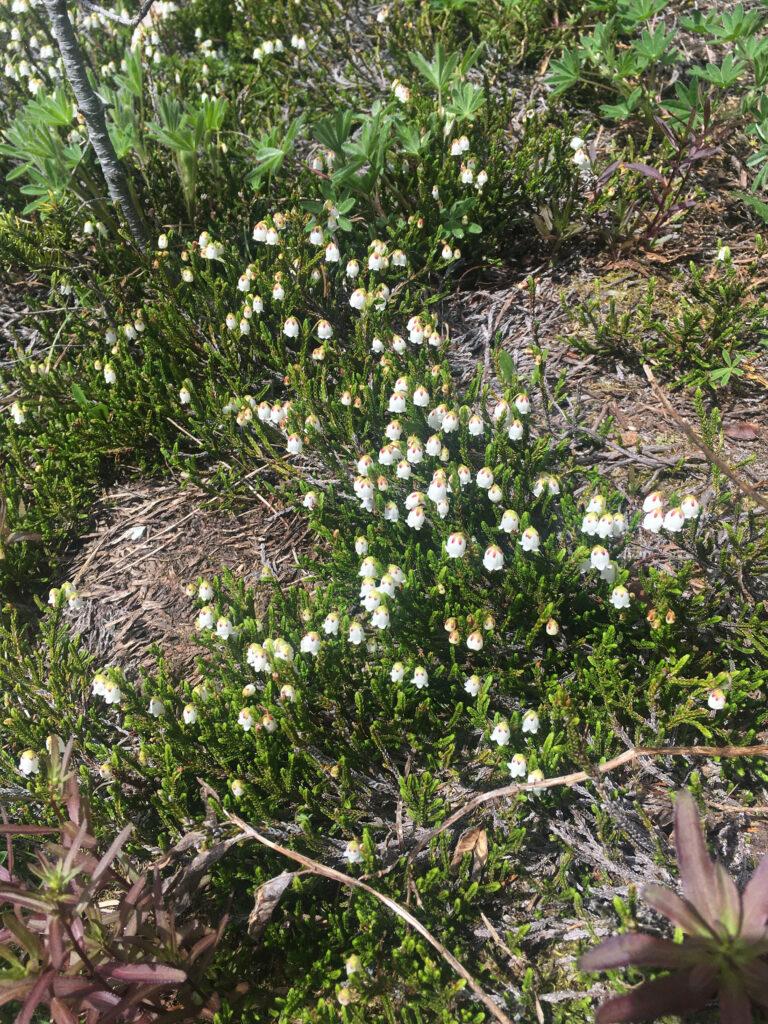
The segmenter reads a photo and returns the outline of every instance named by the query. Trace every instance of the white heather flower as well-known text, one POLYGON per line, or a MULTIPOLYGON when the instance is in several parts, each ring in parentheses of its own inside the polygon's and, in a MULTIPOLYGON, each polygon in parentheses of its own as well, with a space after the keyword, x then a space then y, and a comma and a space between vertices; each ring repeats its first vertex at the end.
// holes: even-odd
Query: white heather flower
POLYGON ((608 552, 602 545, 596 545, 592 550, 590 556, 590 563, 592 568, 600 570, 607 568, 610 563, 610 557, 608 552))
POLYGON ((362 288, 358 288, 353 291, 349 299, 349 305, 355 309, 361 311, 365 308, 367 300, 367 295, 366 290, 362 288))
POLYGON ((433 435, 428 438, 425 446, 425 450, 428 456, 436 457, 441 454, 442 446, 440 439, 437 435, 433 435))
POLYGON ((419 384, 414 390, 413 395, 413 404, 418 407, 426 407, 429 403, 430 398, 429 393, 426 388, 419 384))
POLYGON ((214 592, 212 585, 208 580, 203 580, 200 584, 197 591, 197 595, 199 599, 207 603, 213 598, 214 592))
POLYGON ((321 636, 316 632, 312 631, 304 635, 300 642, 300 651, 315 656, 319 653, 321 644, 321 636))
POLYGON ((599 520, 598 515, 593 512, 587 512, 583 517, 581 529, 583 533, 587 534, 589 536, 594 536, 598 534, 599 520))
POLYGON ((340 401, 342 405, 348 407, 352 405, 352 394, 347 390, 342 393, 340 397, 340 401))
POLYGON ((472 475, 470 469, 466 466, 460 464, 457 468, 457 475, 459 479, 460 485, 462 488, 468 485, 471 481, 472 475))
POLYGON ((339 262, 340 256, 340 252, 338 247, 335 242, 332 241, 327 244, 325 251, 325 262, 332 263, 339 262))
POLYGON ((317 328, 317 332, 319 339, 326 340, 331 338, 333 333, 331 325, 327 320, 324 319, 319 321, 317 328))
POLYGON ((361 863, 363 859, 362 849, 361 845, 358 841, 353 839, 347 843, 345 851, 345 857, 349 864, 361 863))
POLYGON ((255 225, 252 236, 254 241, 261 242, 266 242, 267 226, 265 222, 261 221, 255 225))
POLYGON ((498 424, 502 423, 506 425, 509 419, 510 413, 510 408, 508 403, 503 399, 498 401, 494 407, 492 414, 492 419, 494 424, 498 424))
POLYGON ((443 247, 441 251, 441 255, 444 260, 449 261, 453 259, 453 250, 451 246, 446 243, 443 247))
POLYGON ((663 528, 671 532, 679 532, 685 524, 686 518, 682 509, 678 507, 669 509, 664 518, 663 528))
POLYGON ((482 686, 482 681, 478 675, 472 675, 465 680, 464 689, 470 697, 476 697, 482 686))
POLYGON ((520 415, 527 415, 530 411, 530 402, 527 395, 523 393, 517 394, 514 399, 514 403, 520 415))
POLYGON ((326 350, 324 346, 321 346, 314 348, 311 354, 313 361, 318 363, 323 362, 325 358, 326 350))
POLYGON ((382 604, 372 613, 371 623, 375 628, 384 629, 388 627, 390 623, 390 618, 388 610, 385 605, 382 604))
POLYGON ((317 506, 317 496, 316 492, 312 491, 308 491, 305 495, 302 503, 305 508, 312 510, 317 506))
POLYGON ((186 705, 181 715, 184 725, 194 725, 198 720, 198 709, 193 705, 186 705))
POLYGON ((534 771, 530 772, 527 778, 527 783, 535 786, 539 783, 544 782, 544 777, 543 772, 539 769, 535 769, 534 771))
POLYGON ((450 505, 447 499, 441 499, 436 502, 436 511, 441 519, 445 519, 447 516, 450 509, 450 505))
POLYGON ((692 494, 688 494, 682 499, 680 508, 686 520, 696 518, 700 514, 701 506, 697 498, 692 494))
POLYGON ((158 237, 157 244, 157 248, 160 250, 167 250, 168 246, 168 237, 166 234, 162 234, 158 237))
POLYGON ((509 440, 520 440, 523 436, 524 430, 522 422, 518 419, 513 419, 509 426, 508 434, 509 440))
POLYGON ((445 416, 442 423, 442 428, 443 432, 448 433, 457 431, 459 427, 459 415, 451 409, 445 416))
POLYGON ((358 645, 364 641, 365 637, 362 626, 358 623, 352 623, 349 628, 348 641, 354 645, 358 645))
POLYGON ((613 521, 612 536, 620 536, 627 532, 627 525, 624 513, 618 512, 613 514, 613 521))
POLYGON ((587 150, 582 148, 577 150, 572 157, 572 161, 577 167, 581 168, 590 164, 590 160, 587 150))
POLYGON ((440 404, 428 414, 427 419, 428 426, 433 430, 440 429, 445 417, 448 412, 447 406, 440 404))
POLYGON ((618 574, 618 564, 614 561, 609 561, 607 565, 602 569, 600 571, 600 575, 601 579, 613 585, 618 574))
POLYGON ((500 525, 501 530, 509 534, 519 532, 520 527, 520 523, 518 515, 514 510, 508 509, 503 513, 500 525))
POLYGON ((540 545, 540 538, 537 530, 532 527, 528 527, 523 532, 519 543, 524 551, 529 551, 538 552, 540 545))
POLYGON ((525 777, 527 770, 527 762, 525 757, 521 754, 515 754, 507 764, 510 774, 513 779, 525 777))
POLYGON ((404 504, 407 511, 409 511, 416 507, 424 504, 425 498, 423 492, 417 491, 412 491, 406 498, 404 504))
POLYGON ((460 156, 462 152, 462 148, 459 139, 454 138, 451 143, 450 152, 450 156, 460 156))
POLYGON ((313 246, 319 246, 323 244, 324 238, 323 230, 318 224, 310 230, 309 241, 313 246))
POLYGON ((364 578, 374 576, 377 572, 377 566, 376 559, 371 556, 363 558, 358 574, 359 577, 364 578))
POLYGON ((471 650, 478 651, 482 649, 484 643, 482 635, 479 630, 472 631, 467 638, 467 647, 471 650))
POLYGON ((378 588, 381 592, 391 598, 395 598, 395 588, 396 586, 394 577, 389 572, 382 575, 378 588))
POLYGON ((656 510, 661 509, 663 504, 663 494, 659 491, 655 491, 646 496, 641 510, 646 513, 656 510))
POLYGON ((245 792, 245 786, 243 781, 239 779, 234 779, 231 783, 230 787, 234 797, 237 799, 241 798, 245 792))
POLYGON ((261 726, 267 733, 271 734, 275 732, 277 728, 277 720, 268 712, 261 717, 261 726))
POLYGON ((402 429, 402 425, 399 420, 395 419, 389 423, 385 429, 386 437, 391 441, 398 441, 402 436, 403 431, 402 429))
POLYGON ((387 574, 391 576, 397 586, 402 586, 405 581, 405 576, 401 568, 394 564, 390 564, 387 569, 387 574))
POLYGON ((225 640, 236 634, 230 619, 225 616, 222 616, 218 618, 216 625, 216 635, 225 640))
POLYGON ((600 517, 597 527, 597 535, 602 539, 606 539, 613 536, 614 526, 614 521, 613 517, 609 512, 600 517))
POLYGON ((547 488, 547 476, 540 476, 536 481, 533 488, 533 492, 534 496, 539 497, 547 488))
POLYGON ((444 472, 439 469, 434 475, 428 489, 427 494, 428 499, 435 503, 446 498, 447 494, 447 483, 444 472))
MULTIPOLYGON (((274 285, 272 290, 272 294, 273 300, 280 302, 284 300, 285 294, 284 288, 278 280, 274 285)), ((254 307, 255 310, 255 304, 254 307)))
POLYGON ((242 274, 238 281, 238 290, 245 292, 249 292, 251 284, 250 280, 247 274, 242 274))
POLYGON ((104 365, 103 372, 105 382, 111 385, 117 382, 117 376, 113 366, 109 362, 104 365))
POLYGON ((481 436, 484 431, 484 425, 482 417, 476 414, 472 414, 469 419, 468 424, 468 431, 471 436, 481 436))
POLYGON ((100 777, 105 781, 112 781, 114 778, 113 770, 109 762, 105 762, 98 767, 100 777))
POLYGON ((182 405, 191 404, 191 393, 187 387, 182 387, 179 392, 179 400, 182 405))
POLYGON ((196 619, 196 628, 199 630, 208 629, 212 629, 214 625, 213 610, 209 604, 201 608, 196 619))
POLYGON ((399 682, 403 681, 405 668, 402 662, 396 662, 392 667, 390 674, 391 682, 399 682))
POLYGON ((598 517, 604 513, 605 509, 605 499, 603 495, 599 494, 596 494, 591 497, 586 509, 587 514, 594 514, 598 517))
POLYGON ((104 696, 106 684, 110 681, 104 673, 97 673, 92 680, 92 691, 94 695, 100 696, 104 696))
POLYGON ((326 617, 323 623, 324 632, 328 635, 335 635, 338 633, 340 621, 339 616, 336 612, 331 612, 326 617))
POLYGON ((467 539, 465 533, 457 532, 450 535, 446 541, 445 548, 447 554, 449 558, 460 558, 464 556, 467 546, 467 539))
POLYGON ((502 720, 501 722, 497 723, 490 735, 491 742, 495 742, 500 746, 504 746, 508 745, 510 737, 510 732, 508 724, 506 721, 502 720))
POLYGON ((486 550, 483 557, 483 564, 487 571, 496 571, 503 569, 503 552, 497 545, 490 545, 486 550))
POLYGON ((283 328, 283 333, 286 337, 295 338, 299 335, 299 324, 297 320, 294 316, 290 316, 284 323, 283 328))
POLYGON ((25 421, 26 418, 24 405, 17 401, 12 404, 10 408, 10 414, 16 424, 21 426, 25 421))
POLYGON ((478 189, 482 189, 488 180, 488 174, 484 169, 479 171, 476 180, 478 189))
POLYGON ((537 714, 533 710, 529 710, 524 714, 522 721, 522 732, 527 733, 536 734, 539 729, 539 719, 537 714))
POLYGON ((247 663, 257 672, 267 672, 271 670, 267 656, 263 647, 256 643, 251 643, 247 650, 247 663))
POLYGON ((397 504, 393 501, 388 501, 384 510, 384 521, 397 522, 399 521, 399 510, 397 504))
POLYGON ((730 260, 731 256, 730 250, 728 246, 723 246, 718 249, 716 260, 722 262, 726 262, 730 260))
POLYGON ((611 595, 610 602, 616 609, 627 608, 630 606, 630 595, 626 587, 619 585, 614 587, 611 595))
POLYGON ((165 707, 163 701, 156 697, 152 697, 150 700, 147 713, 157 718, 165 715, 165 707))
POLYGON ((292 647, 287 641, 282 638, 276 638, 274 645, 273 653, 275 661, 282 661, 292 665, 294 659, 294 652, 292 647))
POLYGON ((108 680, 104 685, 102 696, 107 704, 116 704, 121 702, 123 698, 120 688, 115 682, 108 680))
POLYGON ((263 312, 264 307, 262 298, 259 296, 254 296, 252 300, 252 306, 253 312, 259 314, 263 312))
POLYGON ((360 269, 359 262, 355 259, 350 259, 346 265, 346 276, 351 279, 355 279, 359 275, 360 269))
POLYGON ((478 472, 476 478, 477 486, 484 489, 490 488, 494 482, 494 475, 492 471, 489 467, 483 467, 478 472))
POLYGON ((373 459, 369 454, 365 454, 359 458, 357 462, 357 473, 362 476, 367 476, 373 466, 373 459))
POLYGON ((423 666, 416 666, 411 682, 419 689, 428 687, 428 672, 423 666))
POLYGON ((19 770, 24 776, 28 776, 39 773, 39 758, 34 750, 28 749, 21 754, 19 762, 19 770))
POLYGON ((366 588, 366 593, 363 598, 363 605, 366 611, 371 612, 375 611, 382 603, 382 597, 380 591, 374 587, 372 588, 366 588))
POLYGON ((417 506, 409 512, 406 522, 409 527, 418 531, 423 527, 426 517, 423 507, 417 506))
POLYGON ((194 274, 191 268, 187 267, 182 269, 181 277, 183 281, 187 283, 191 283, 194 279, 194 274))
POLYGON ((459 143, 460 147, 462 153, 469 151, 470 147, 470 141, 466 135, 462 135, 459 139, 459 143))
POLYGON ((644 529, 657 534, 661 529, 664 524, 664 515, 660 508, 654 508, 645 515, 642 525, 644 529))
POLYGON ((253 728, 255 723, 252 712, 250 708, 244 708, 240 710, 238 717, 238 724, 247 732, 253 728))
POLYGON ((720 688, 715 688, 709 693, 708 700, 708 706, 713 710, 720 710, 725 707, 726 699, 724 691, 720 688))

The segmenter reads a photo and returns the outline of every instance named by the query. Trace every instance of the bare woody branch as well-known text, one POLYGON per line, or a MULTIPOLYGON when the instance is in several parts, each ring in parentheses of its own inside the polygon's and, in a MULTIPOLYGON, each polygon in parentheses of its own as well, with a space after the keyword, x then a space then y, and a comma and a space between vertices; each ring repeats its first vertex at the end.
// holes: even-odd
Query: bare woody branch
POLYGON ((133 200, 124 170, 118 158, 108 132, 103 105, 95 93, 89 82, 83 57, 69 17, 66 0, 44 0, 54 35, 58 44, 67 76, 75 94, 77 105, 86 123, 90 140, 102 169, 111 199, 119 205, 134 240, 142 252, 148 248, 149 242, 146 227, 142 217, 133 200))

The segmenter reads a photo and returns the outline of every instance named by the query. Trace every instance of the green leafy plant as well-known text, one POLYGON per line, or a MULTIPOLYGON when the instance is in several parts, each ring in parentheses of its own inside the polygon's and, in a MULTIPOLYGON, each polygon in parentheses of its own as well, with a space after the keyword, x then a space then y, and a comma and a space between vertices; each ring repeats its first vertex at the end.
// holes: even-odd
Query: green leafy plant
POLYGON ((768 858, 764 858, 741 895, 723 864, 713 862, 707 852, 694 798, 685 790, 675 795, 675 845, 684 898, 659 885, 646 885, 640 894, 644 901, 685 933, 681 943, 639 933, 614 936, 580 957, 579 968, 586 971, 607 970, 623 966, 670 968, 672 972, 604 1002, 595 1013, 598 1024, 644 1021, 669 1014, 687 1014, 702 1009, 717 996, 722 1020, 752 1021, 751 1003, 768 1010, 765 980, 768 967, 764 958, 768 950, 768 858))

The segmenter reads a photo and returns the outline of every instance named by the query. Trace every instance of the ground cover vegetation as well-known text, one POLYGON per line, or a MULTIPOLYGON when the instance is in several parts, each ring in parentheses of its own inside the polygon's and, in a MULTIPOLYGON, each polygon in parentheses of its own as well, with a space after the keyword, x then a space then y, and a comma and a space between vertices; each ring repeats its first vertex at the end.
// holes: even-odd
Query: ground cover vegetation
POLYGON ((766 274, 768 13, 762 4, 692 6, 664 0, 358 2, 213 0, 129 6, 0 0, 2 136, 0 423, 0 759, 5 848, 0 864, 0 1003, 20 1021, 548 1021, 631 1020, 691 1012, 700 1021, 749 1021, 765 1014, 765 868, 758 869, 742 902, 720 859, 743 888, 765 849, 768 556, 764 390, 768 387, 766 274), (175 624, 194 656, 145 621, 140 654, 113 639, 121 605, 155 573, 173 579, 175 624), (119 203, 61 57, 55 18, 67 13, 126 188, 119 203), (236 529, 213 565, 178 578, 171 552, 191 517, 212 524, 226 514, 236 529), (140 492, 160 508, 173 487, 165 524, 119 517, 119 494, 140 492), (235 535, 261 514, 258 557, 235 535), (269 538, 288 521, 286 549, 272 558, 269 538), (104 508, 121 526, 100 533, 104 508))

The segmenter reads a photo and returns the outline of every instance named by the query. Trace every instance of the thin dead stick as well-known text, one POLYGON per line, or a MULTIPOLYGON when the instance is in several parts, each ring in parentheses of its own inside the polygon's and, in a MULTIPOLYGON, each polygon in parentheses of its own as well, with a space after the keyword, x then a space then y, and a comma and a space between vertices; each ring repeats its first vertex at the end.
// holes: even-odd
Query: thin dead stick
MULTIPOLYGON (((243 836, 254 839, 266 847, 301 864, 311 872, 331 879, 345 886, 361 889, 381 902, 415 929, 467 983, 477 997, 501 1024, 512 1024, 510 1019, 480 986, 464 967, 411 913, 387 896, 361 881, 311 859, 301 854, 272 842, 237 816, 221 808, 221 812, 228 820, 239 828, 243 836)), ((198 779, 201 789, 220 803, 220 799, 214 790, 202 779, 198 779)))
MULTIPOLYGON (((565 786, 570 787, 592 778, 595 773, 605 774, 625 764, 636 761, 642 756, 696 756, 719 757, 759 756, 768 757, 768 743, 747 747, 706 747, 702 746, 688 747, 633 748, 602 764, 596 765, 593 772, 581 771, 532 783, 513 784, 483 793, 478 794, 458 809, 439 826, 427 833, 408 854, 409 863, 436 837, 478 807, 493 800, 514 796, 522 792, 565 786)), ((377 873, 372 877, 380 877, 393 869, 398 862, 377 873)))
POLYGON ((735 473, 733 469, 705 443, 677 413, 658 384, 651 368, 646 363, 643 368, 652 388, 665 410, 672 418, 688 439, 705 454, 707 458, 721 470, 734 484, 768 512, 768 501, 735 473))

